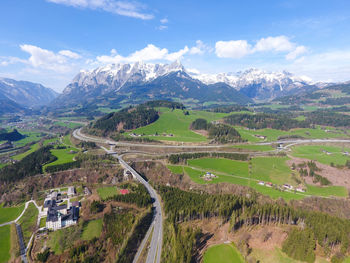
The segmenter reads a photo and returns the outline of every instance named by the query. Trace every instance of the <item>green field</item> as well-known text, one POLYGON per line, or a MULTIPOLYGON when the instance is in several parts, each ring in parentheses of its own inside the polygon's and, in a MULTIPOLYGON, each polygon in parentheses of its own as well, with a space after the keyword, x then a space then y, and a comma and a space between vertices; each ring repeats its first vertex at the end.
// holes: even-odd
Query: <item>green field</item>
POLYGON ((27 209, 21 218, 20 217, 19 223, 21 226, 23 234, 23 236, 25 244, 27 244, 36 227, 38 214, 39 212, 35 205, 32 203, 30 203, 27 208, 27 209))
POLYGON ((82 124, 71 122, 60 121, 56 121, 55 123, 54 121, 54 125, 65 127, 72 129, 74 129, 78 127, 81 127, 82 125, 82 124))
POLYGON ((293 177, 300 177, 296 174, 292 175, 292 171, 286 163, 288 159, 287 157, 257 157, 251 159, 251 173, 248 172, 248 162, 244 162, 218 158, 205 158, 190 160, 188 160, 188 166, 167 166, 174 173, 178 173, 184 169, 184 172, 190 177, 193 182, 200 184, 214 184, 224 182, 250 187, 263 194, 269 196, 274 199, 281 198, 286 200, 301 199, 311 195, 326 197, 330 196, 343 197, 347 197, 347 190, 341 186, 331 186, 323 187, 306 185, 307 190, 305 193, 284 191, 274 187, 269 187, 258 184, 258 181, 271 182, 278 185, 282 185, 286 183, 296 186, 296 183, 293 177), (214 178, 210 181, 207 181, 201 178, 208 170, 217 176, 219 178, 214 178))
POLYGON ((295 183, 292 179, 291 175, 292 171, 287 165, 286 162, 289 159, 286 157, 257 157, 252 159, 252 175, 251 173, 252 178, 266 182, 270 182, 281 185, 285 183, 289 183, 290 184, 295 185, 295 183))
POLYGON ((273 141, 278 140, 278 137, 283 136, 297 135, 309 139, 322 139, 331 138, 348 137, 344 132, 335 130, 334 128, 328 127, 327 129, 335 132, 327 132, 319 127, 314 129, 308 128, 304 128, 292 129, 288 131, 284 131, 280 130, 265 128, 267 129, 257 129, 259 130, 248 129, 244 127, 235 126, 235 129, 240 133, 242 138, 250 142, 273 141), (259 138, 256 136, 265 136, 266 139, 259 138))
POLYGON ((62 141, 64 145, 74 147, 74 146, 71 141, 69 133, 68 135, 64 136, 62 141))
POLYGON ((21 160, 25 157, 39 149, 40 147, 38 143, 34 144, 33 144, 28 151, 25 152, 17 155, 12 156, 11 158, 15 160, 21 160))
POLYGON ((297 146, 293 147, 292 152, 293 156, 317 161, 324 164, 329 165, 333 163, 336 165, 345 165, 346 161, 350 159, 350 157, 342 153, 347 151, 350 155, 350 151, 350 148, 346 148, 342 149, 341 147, 332 146, 312 145, 308 145, 306 146, 297 146))
POLYGON ((31 142, 36 142, 40 140, 43 137, 41 132, 37 132, 27 131, 19 130, 20 133, 27 136, 23 139, 15 142, 15 146, 18 147, 23 146, 31 142))
POLYGON ((78 152, 78 150, 76 148, 68 147, 65 149, 54 149, 50 150, 53 155, 57 157, 57 160, 44 166, 44 168, 50 166, 61 164, 69 163, 74 161, 74 157, 78 154, 76 153, 70 153, 70 151, 78 152))
POLYGON ((83 230, 82 237, 83 240, 91 240, 95 237, 99 237, 101 235, 102 227, 102 219, 97 219, 95 220, 89 221, 83 230))
POLYGON ((117 188, 118 187, 112 186, 108 187, 102 187, 97 189, 98 195, 99 195, 101 199, 105 199, 109 197, 113 197, 115 195, 119 194, 119 192, 117 188))
POLYGON ((203 258, 203 262, 206 263, 233 263, 231 262, 238 263, 245 263, 244 259, 236 247, 232 244, 219 244, 221 245, 216 245, 208 248, 205 253, 203 258))
POLYGON ((257 145, 247 144, 244 144, 240 145, 235 145, 231 147, 240 149, 244 150, 255 151, 272 151, 277 149, 275 148, 274 148, 270 145, 257 145))
MULTIPOLYGON (((5 225, 7 226, 0 227, 0 263, 4 263, 9 261, 10 257, 11 241, 10 225, 5 225)), ((1 212, 0 215, 1 217, 1 212)))
POLYGON ((202 159, 198 159, 188 160, 188 165, 191 166, 196 167, 210 171, 215 171, 227 174, 244 177, 248 177, 248 164, 247 162, 232 160, 221 158, 200 158, 202 159))
POLYGON ((188 142, 203 142, 207 141, 206 137, 205 137, 190 130, 190 125, 195 119, 199 118, 203 118, 209 121, 217 120, 227 115, 223 113, 216 113, 201 111, 189 111, 190 115, 184 115, 183 111, 178 109, 173 111, 167 108, 160 108, 161 113, 159 119, 155 122, 147 126, 136 129, 133 131, 137 134, 153 135, 157 133, 160 136, 145 136, 152 139, 159 140, 179 141, 188 142), (163 133, 168 134, 173 134, 173 137, 161 136, 163 133))
POLYGON ((167 165, 167 168, 174 174, 183 174, 183 166, 169 165, 167 165))
POLYGON ((40 228, 47 226, 46 225, 46 221, 47 217, 44 217, 40 219, 39 229, 40 228))
POLYGON ((0 224, 12 221, 14 220, 20 215, 24 208, 24 204, 20 205, 21 206, 9 207, 3 207, 3 204, 1 204, 0 207, 0 224))

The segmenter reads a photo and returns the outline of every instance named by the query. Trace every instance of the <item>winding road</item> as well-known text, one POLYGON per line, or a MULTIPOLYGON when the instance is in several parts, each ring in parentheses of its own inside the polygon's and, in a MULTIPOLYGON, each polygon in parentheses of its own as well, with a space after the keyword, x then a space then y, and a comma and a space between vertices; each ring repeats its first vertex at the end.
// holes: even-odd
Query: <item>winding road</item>
MULTIPOLYGON (((160 198, 158 196, 156 192, 150 184, 122 159, 122 157, 117 154, 111 149, 109 150, 104 147, 100 147, 103 149, 114 157, 118 159, 119 163, 126 169, 141 183, 145 186, 154 202, 153 205, 154 211, 154 215, 152 224, 138 250, 133 262, 137 262, 146 243, 146 241, 152 228, 153 228, 153 232, 151 241, 147 256, 146 263, 160 263, 161 257, 162 248, 163 228, 163 219, 162 215, 160 198)), ((96 138, 85 135, 81 133, 81 129, 78 129, 73 132, 73 136, 77 139, 84 141, 90 141, 100 143, 115 144, 116 142, 100 138, 96 138)))

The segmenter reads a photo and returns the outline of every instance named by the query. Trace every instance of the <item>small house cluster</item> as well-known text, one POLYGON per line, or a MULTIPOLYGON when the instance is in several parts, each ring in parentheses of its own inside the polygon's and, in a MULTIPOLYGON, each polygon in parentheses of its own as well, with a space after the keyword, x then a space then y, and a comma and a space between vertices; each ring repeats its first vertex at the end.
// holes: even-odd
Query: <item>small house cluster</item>
POLYGON ((43 211, 47 213, 46 226, 47 229, 56 230, 76 224, 78 220, 79 216, 79 211, 80 203, 77 201, 70 203, 68 198, 75 195, 75 187, 69 187, 68 190, 63 192, 55 190, 50 192, 47 196, 44 202, 43 211), (65 201, 67 201, 67 204, 61 204, 65 201))
POLYGON ((258 184, 263 186, 270 187, 270 188, 274 186, 275 186, 281 189, 285 189, 290 191, 294 191, 294 190, 298 192, 306 192, 304 191, 306 190, 301 187, 297 187, 295 188, 291 185, 287 184, 283 184, 282 187, 280 186, 274 185, 273 183, 269 182, 259 181, 258 184))
POLYGON ((209 172, 208 172, 201 177, 201 178, 207 181, 210 181, 216 178, 218 178, 218 176, 216 176, 216 175, 209 172))

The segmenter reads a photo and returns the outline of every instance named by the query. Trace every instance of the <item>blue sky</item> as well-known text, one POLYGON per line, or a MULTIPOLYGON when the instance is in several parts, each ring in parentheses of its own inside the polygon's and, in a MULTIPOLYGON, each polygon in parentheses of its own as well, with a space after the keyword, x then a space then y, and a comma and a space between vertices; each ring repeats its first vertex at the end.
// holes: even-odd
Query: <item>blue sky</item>
POLYGON ((350 1, 330 0, 297 0, 214 1, 170 1, 152 0, 146 1, 85 0, 0 0, 0 76, 39 82, 60 92, 81 69, 91 69, 109 63, 142 61, 169 63, 174 60, 180 59, 185 67, 205 73, 234 72, 254 67, 269 71, 278 71, 287 70, 297 75, 309 76, 315 81, 345 81, 350 79, 350 1))

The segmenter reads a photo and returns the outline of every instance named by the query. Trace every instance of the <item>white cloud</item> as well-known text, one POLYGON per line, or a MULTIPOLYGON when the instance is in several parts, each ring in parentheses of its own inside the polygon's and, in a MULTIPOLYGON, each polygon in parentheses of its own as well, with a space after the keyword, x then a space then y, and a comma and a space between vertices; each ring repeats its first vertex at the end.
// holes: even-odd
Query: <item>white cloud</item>
POLYGON ((216 53, 218 57, 223 58, 235 58, 233 59, 241 58, 247 55, 256 53, 261 52, 288 52, 286 59, 290 60, 295 59, 299 56, 307 51, 306 47, 297 45, 290 41, 288 37, 282 35, 282 36, 262 38, 256 42, 257 43, 253 46, 246 41, 248 40, 242 40, 220 41, 216 42, 216 53))
MULTIPOLYGON (((295 49, 286 55, 286 59, 289 60, 293 60, 295 59, 302 54, 306 53, 307 52, 307 48, 304 46, 297 46, 295 49)), ((302 59, 301 57, 300 59, 302 59)))
POLYGON ((276 36, 278 37, 273 37, 261 38, 256 44, 253 50, 253 52, 266 51, 292 51, 294 48, 294 44, 290 42, 288 38, 285 36, 276 36))
POLYGON ((28 62, 26 60, 15 57, 0 57, 0 66, 8 66, 14 64, 20 63, 24 63, 28 62))
POLYGON ((24 44, 20 45, 21 50, 30 54, 29 60, 25 60, 19 61, 30 65, 35 68, 41 68, 50 70, 56 72, 66 72, 71 69, 72 61, 81 57, 80 55, 71 51, 67 50, 62 50, 57 53, 33 45, 24 44))
POLYGON ((210 51, 211 50, 210 47, 205 44, 200 40, 197 40, 196 42, 196 46, 192 47, 189 52, 190 54, 197 55, 197 54, 199 55, 203 54, 207 51, 210 51))
POLYGON ((131 17, 140 19, 145 20, 153 19, 154 15, 147 13, 143 12, 145 8, 145 5, 134 1, 131 2, 127 1, 105 0, 46 0, 46 1, 58 4, 61 4, 74 7, 85 8, 96 10, 101 10, 123 16, 131 17))
POLYGON ((158 60, 174 61, 182 58, 186 54, 191 50, 186 46, 178 51, 169 54, 169 50, 165 48, 160 48, 152 44, 148 44, 146 47, 140 50, 136 51, 131 54, 127 56, 122 56, 117 53, 114 49, 111 51, 111 55, 107 55, 99 56, 96 58, 99 63, 122 63, 124 62, 129 63, 141 61, 160 61, 158 60))
POLYGON ((216 47, 216 55, 221 58, 241 58, 247 55, 251 52, 251 45, 245 40, 234 40, 230 41, 220 41, 216 42, 215 49, 216 47))
POLYGON ((58 54, 65 56, 69 58, 76 59, 78 59, 82 57, 78 54, 69 50, 62 50, 58 52, 60 53, 58 54))
POLYGON ((164 30, 168 28, 169 27, 165 25, 161 25, 157 28, 160 30, 164 30))
POLYGON ((160 20, 160 22, 161 24, 165 24, 169 22, 167 18, 164 18, 160 20))

